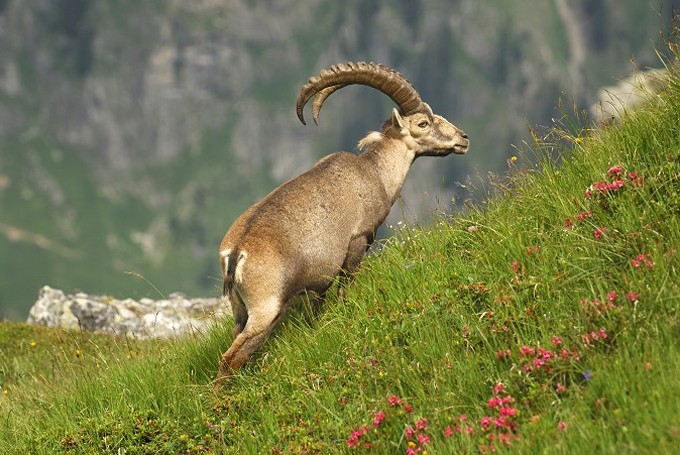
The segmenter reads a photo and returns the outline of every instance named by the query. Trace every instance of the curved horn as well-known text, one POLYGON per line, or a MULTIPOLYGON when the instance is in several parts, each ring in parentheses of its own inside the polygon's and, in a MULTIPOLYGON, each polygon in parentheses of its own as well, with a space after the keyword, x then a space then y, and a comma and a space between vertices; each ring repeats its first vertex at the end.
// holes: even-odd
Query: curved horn
POLYGON ((315 96, 312 108, 315 122, 323 103, 333 92, 348 85, 355 84, 365 85, 375 88, 390 97, 398 106, 403 115, 409 115, 420 110, 423 103, 415 88, 402 76, 397 72, 381 64, 360 62, 349 62, 345 64, 332 65, 330 68, 322 70, 318 76, 310 78, 308 83, 302 87, 296 104, 298 117, 303 124, 305 124, 303 109, 309 99, 315 96))

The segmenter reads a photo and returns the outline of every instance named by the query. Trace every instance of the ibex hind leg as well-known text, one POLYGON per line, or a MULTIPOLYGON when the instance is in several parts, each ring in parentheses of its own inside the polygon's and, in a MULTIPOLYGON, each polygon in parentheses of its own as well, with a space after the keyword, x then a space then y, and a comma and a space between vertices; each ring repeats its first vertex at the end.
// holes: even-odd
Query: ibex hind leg
POLYGON ((271 298, 257 301, 247 305, 248 309, 248 318, 244 328, 235 338, 231 346, 221 357, 218 379, 229 376, 236 370, 240 368, 251 356, 261 348, 267 338, 272 332, 285 312, 286 306, 284 302, 280 298, 271 298))

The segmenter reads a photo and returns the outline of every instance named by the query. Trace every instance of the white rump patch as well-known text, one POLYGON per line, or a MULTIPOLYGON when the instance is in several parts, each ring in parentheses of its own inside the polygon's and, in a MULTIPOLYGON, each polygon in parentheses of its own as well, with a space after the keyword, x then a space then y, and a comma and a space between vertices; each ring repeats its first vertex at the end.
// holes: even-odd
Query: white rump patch
POLYGON ((247 257, 247 253, 245 251, 241 251, 237 259, 237 262, 235 270, 235 281, 238 282, 242 283, 243 279, 242 275, 244 262, 247 257))

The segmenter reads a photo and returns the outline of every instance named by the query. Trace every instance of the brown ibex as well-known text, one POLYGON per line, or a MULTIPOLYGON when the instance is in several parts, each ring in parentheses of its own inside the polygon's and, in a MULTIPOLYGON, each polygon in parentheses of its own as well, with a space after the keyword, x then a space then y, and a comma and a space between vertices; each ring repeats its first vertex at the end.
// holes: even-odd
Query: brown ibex
POLYGON ((289 300, 300 291, 313 291, 323 296, 336 277, 352 273, 357 270, 378 228, 385 219, 399 194, 412 163, 418 156, 446 156, 452 153, 464 154, 470 144, 465 133, 442 117, 434 114, 410 83, 398 73, 379 63, 349 63, 330 66, 302 87, 297 103, 298 118, 305 124, 303 110, 306 103, 314 96, 312 110, 315 123, 323 103, 333 92, 348 85, 359 84, 370 86, 389 96, 398 106, 379 132, 372 132, 359 142, 360 154, 340 152, 329 155, 317 162, 312 169, 278 187, 263 199, 251 207, 235 221, 221 242, 220 249, 224 295, 230 302, 235 322, 233 343, 222 356, 217 382, 242 366, 261 346, 284 314, 289 300))

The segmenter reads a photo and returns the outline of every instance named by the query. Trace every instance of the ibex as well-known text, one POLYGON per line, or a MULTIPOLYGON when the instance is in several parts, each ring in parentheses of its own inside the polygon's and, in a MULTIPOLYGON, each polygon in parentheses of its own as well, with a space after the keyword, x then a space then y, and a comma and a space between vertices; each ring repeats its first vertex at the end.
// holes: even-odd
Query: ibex
POLYGON ((379 132, 371 132, 359 142, 360 154, 338 152, 321 159, 308 171, 279 186, 263 199, 245 211, 231 226, 219 246, 223 279, 223 294, 230 302, 235 322, 233 343, 222 356, 216 384, 242 366, 262 345, 282 317, 291 298, 302 291, 312 291, 323 297, 337 276, 347 276, 358 269, 378 227, 382 224, 399 194, 413 161, 420 156, 446 156, 452 153, 465 154, 469 145, 468 137, 463 131, 432 111, 408 81, 395 71, 378 63, 349 63, 330 66, 303 86, 297 100, 297 116, 305 124, 303 108, 313 95, 312 111, 315 124, 324 101, 334 92, 348 85, 359 84, 373 87, 391 98, 398 106, 379 132))

